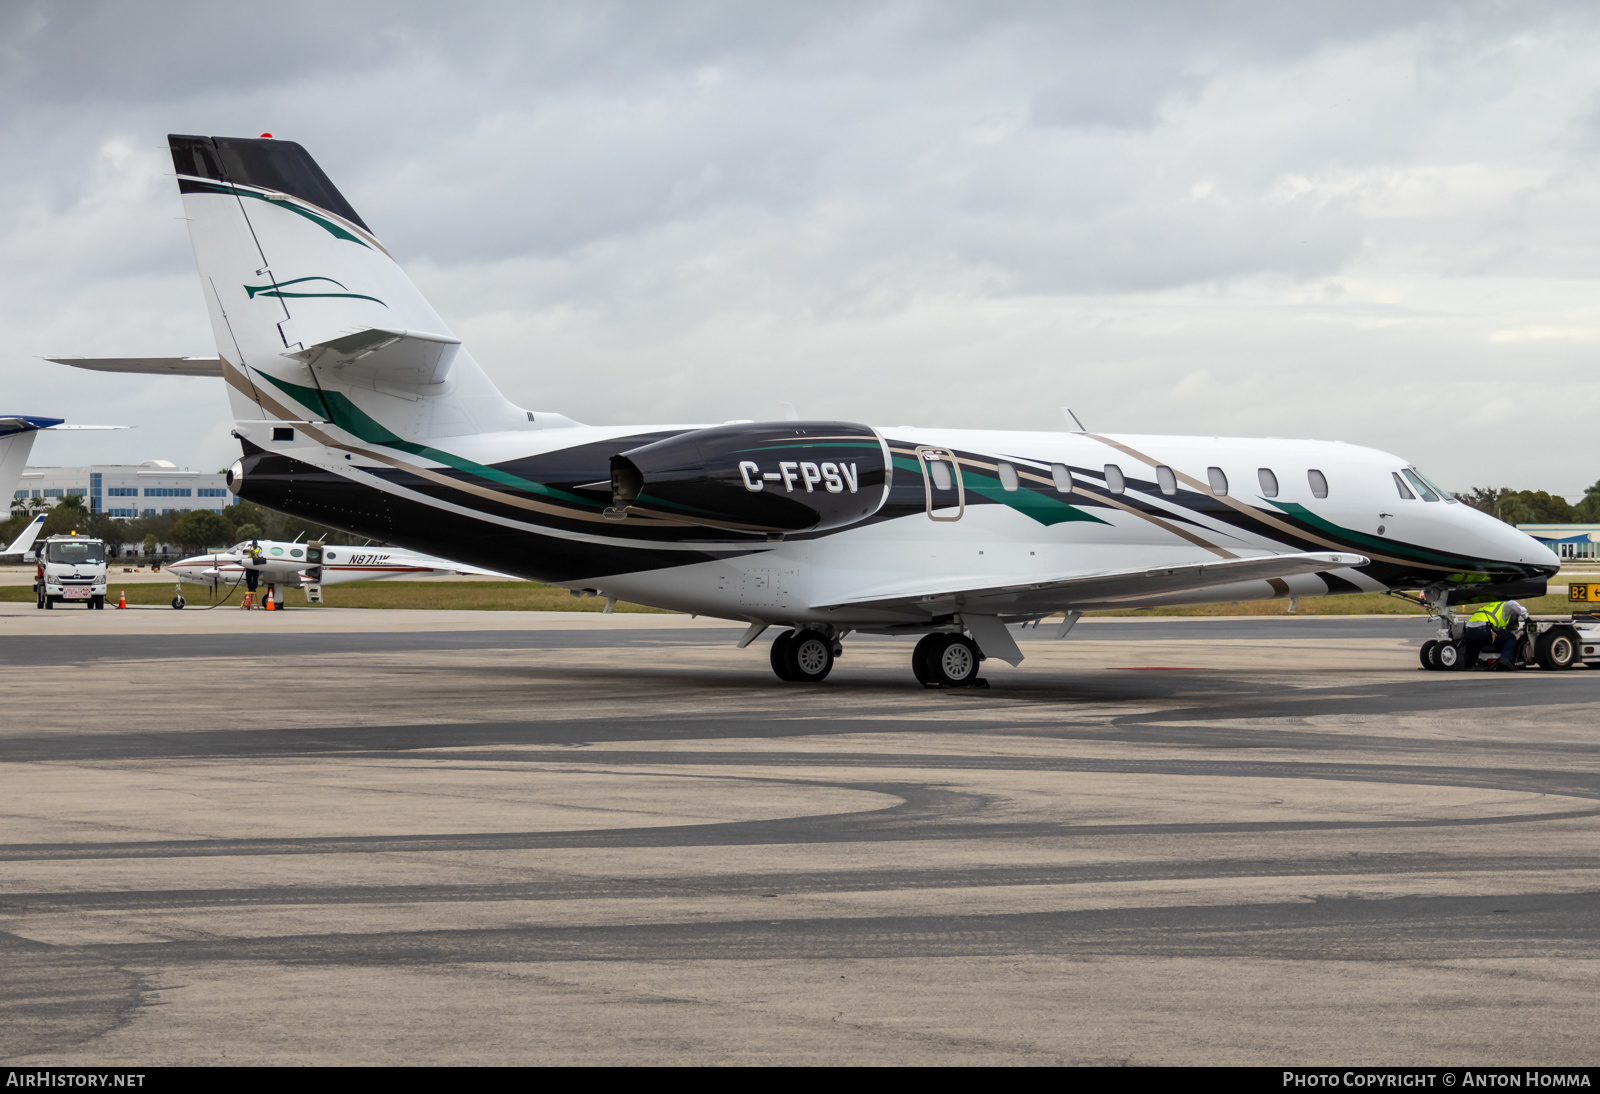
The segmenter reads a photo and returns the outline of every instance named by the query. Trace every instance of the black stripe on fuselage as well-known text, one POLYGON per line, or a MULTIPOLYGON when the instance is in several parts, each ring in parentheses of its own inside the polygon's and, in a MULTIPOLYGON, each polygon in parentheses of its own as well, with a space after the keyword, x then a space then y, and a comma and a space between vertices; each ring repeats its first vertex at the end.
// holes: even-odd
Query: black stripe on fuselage
MULTIPOLYGON (((571 584, 615 574, 670 568, 750 553, 731 545, 729 550, 641 549, 579 541, 506 526, 438 508, 244 442, 242 499, 362 536, 455 561, 534 580, 571 584)), ((518 510, 516 518, 528 523, 531 514, 518 510)), ((467 504, 464 496, 450 499, 457 504, 467 504)))

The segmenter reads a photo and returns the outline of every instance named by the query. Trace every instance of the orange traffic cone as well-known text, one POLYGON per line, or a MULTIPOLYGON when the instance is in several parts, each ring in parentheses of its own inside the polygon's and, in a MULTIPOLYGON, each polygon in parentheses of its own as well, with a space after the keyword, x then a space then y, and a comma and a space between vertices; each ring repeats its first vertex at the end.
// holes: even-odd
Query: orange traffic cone
POLYGON ((265 610, 270 611, 276 610, 275 600, 273 594, 273 589, 269 586, 264 603, 265 610))
POLYGON ((119 599, 117 605, 116 604, 117 609, 127 609, 125 590, 124 589, 119 592, 119 599))

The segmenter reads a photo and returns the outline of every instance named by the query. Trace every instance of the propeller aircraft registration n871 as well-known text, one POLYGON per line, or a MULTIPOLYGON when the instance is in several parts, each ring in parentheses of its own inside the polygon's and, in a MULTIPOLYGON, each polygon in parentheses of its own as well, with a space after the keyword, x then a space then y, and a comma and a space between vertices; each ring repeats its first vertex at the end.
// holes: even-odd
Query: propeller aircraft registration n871
POLYGON ((85 368, 218 375, 228 387, 242 453, 228 477, 239 497, 388 543, 581 591, 748 623, 741 648, 772 624, 790 627, 772 646, 773 669, 786 681, 821 681, 849 632, 924 635, 912 658, 918 679, 950 686, 972 683, 985 656, 1018 663, 1022 655, 1003 624, 1066 613, 1062 634, 1084 609, 1424 589, 1434 602, 1533 594, 1560 564, 1533 539, 1453 499, 1404 460, 1380 451, 1330 442, 875 427, 846 421, 786 421, 640 427, 589 426, 507 401, 312 158, 292 141, 176 135, 169 140, 219 357, 64 362, 85 368))

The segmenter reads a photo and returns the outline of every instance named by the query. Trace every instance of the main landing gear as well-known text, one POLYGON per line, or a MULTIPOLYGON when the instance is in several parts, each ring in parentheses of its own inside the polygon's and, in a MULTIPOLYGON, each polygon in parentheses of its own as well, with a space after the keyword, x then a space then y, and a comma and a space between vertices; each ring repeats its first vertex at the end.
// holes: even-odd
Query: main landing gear
POLYGON ((913 651, 912 668, 918 682, 926 686, 953 688, 970 687, 987 687, 987 682, 978 676, 979 665, 984 658, 976 643, 962 634, 935 633, 923 636, 913 651))
POLYGON ((817 629, 784 630, 773 642, 770 655, 773 671, 783 681, 801 683, 819 683, 831 672, 836 657, 842 652, 836 640, 817 629))
MULTIPOLYGON (((925 686, 946 688, 987 687, 987 682, 977 675, 984 656, 973 640, 961 634, 935 633, 923 637, 912 652, 912 668, 917 681, 925 686)), ((821 629, 801 628, 780 633, 770 647, 771 668, 781 681, 800 683, 819 683, 829 675, 836 659, 842 652, 839 640, 821 629)))

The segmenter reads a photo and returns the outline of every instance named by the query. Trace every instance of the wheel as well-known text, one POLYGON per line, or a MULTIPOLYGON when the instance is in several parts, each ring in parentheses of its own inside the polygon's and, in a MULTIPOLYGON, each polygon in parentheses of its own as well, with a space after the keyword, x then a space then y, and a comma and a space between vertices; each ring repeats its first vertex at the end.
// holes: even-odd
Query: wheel
POLYGON ((770 660, 772 669, 779 679, 786 682, 792 682, 786 663, 786 653, 789 643, 795 632, 791 630, 784 630, 773 641, 770 652, 770 660))
POLYGON ((793 634, 785 649, 784 658, 789 680, 793 682, 817 683, 826 678, 831 671, 834 661, 832 640, 825 634, 812 630, 801 630, 793 634))
POLYGON ((44 607, 48 610, 53 610, 57 598, 52 596, 46 595, 44 599, 44 607))
POLYGON ((181 609, 185 606, 186 600, 181 596, 174 596, 171 602, 171 607, 174 609, 181 609))
POLYGON ((1422 669, 1433 671, 1437 670, 1437 666, 1433 663, 1432 658, 1436 648, 1439 644, 1438 640, 1430 639, 1421 646, 1419 654, 1422 669))
POLYGON ((926 663, 929 680, 947 687, 967 687, 976 680, 982 656, 976 644, 965 636, 947 635, 941 645, 930 650, 926 663))
POLYGON ((1434 656, 1438 663, 1440 669, 1448 671, 1459 670, 1467 668, 1467 660, 1464 649, 1460 643, 1442 641, 1435 647, 1434 656))
POLYGON ((45 606, 45 601, 44 594, 40 591, 36 591, 36 610, 42 610, 45 606))
POLYGON ((1561 627, 1546 632, 1539 636, 1536 647, 1536 658, 1541 667, 1548 670, 1567 669, 1573 667, 1578 658, 1578 643, 1575 635, 1569 628, 1561 627))
POLYGON ((104 606, 104 596, 92 596, 89 606, 92 610, 103 610, 104 606))
POLYGON ((920 639, 913 651, 912 662, 912 670, 918 683, 925 686, 929 683, 929 674, 927 666, 927 660, 931 652, 937 647, 942 647, 942 642, 950 636, 939 633, 934 633, 927 635, 920 639))

